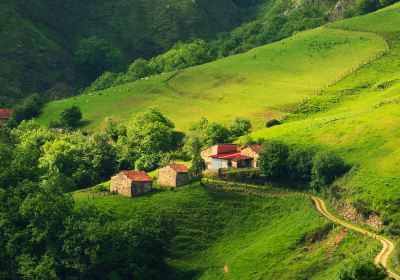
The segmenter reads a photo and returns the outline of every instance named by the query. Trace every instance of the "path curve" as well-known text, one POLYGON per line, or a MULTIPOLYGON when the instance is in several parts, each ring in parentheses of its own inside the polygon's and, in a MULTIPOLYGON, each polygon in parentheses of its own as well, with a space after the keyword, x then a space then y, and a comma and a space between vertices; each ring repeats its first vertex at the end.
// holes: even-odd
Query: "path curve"
POLYGON ((391 270, 389 266, 389 258, 395 247, 391 241, 386 238, 345 221, 333 215, 328 211, 324 201, 318 197, 312 196, 310 197, 314 202, 317 210, 323 215, 330 220, 337 224, 339 224, 349 229, 356 231, 360 233, 371 237, 381 242, 383 247, 379 254, 375 257, 374 262, 375 265, 382 265, 386 270, 389 276, 397 280, 400 280, 400 276, 391 270))

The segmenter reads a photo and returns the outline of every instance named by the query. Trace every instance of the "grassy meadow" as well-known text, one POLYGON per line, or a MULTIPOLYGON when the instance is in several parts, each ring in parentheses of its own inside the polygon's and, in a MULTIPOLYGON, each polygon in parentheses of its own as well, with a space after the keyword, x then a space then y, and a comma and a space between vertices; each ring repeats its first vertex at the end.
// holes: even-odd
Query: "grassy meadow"
POLYGON ((123 219, 136 219, 145 213, 164 214, 171 218, 175 228, 169 248, 168 263, 178 271, 177 275, 170 275, 174 279, 294 279, 327 279, 342 266, 346 258, 366 256, 371 258, 379 247, 377 242, 354 233, 344 231, 340 228, 334 228, 316 211, 308 198, 296 193, 289 193, 268 187, 260 188, 244 188, 232 186, 227 189, 216 186, 201 187, 197 185, 171 190, 162 190, 137 198, 131 199, 116 195, 104 196, 92 190, 76 191, 74 195, 78 207, 87 203, 93 203, 103 211, 113 213, 123 219), (229 272, 222 270, 226 264, 229 272))
POLYGON ((228 122, 237 117, 244 117, 252 120, 256 128, 262 128, 266 120, 278 118, 287 113, 287 108, 314 94, 383 52, 387 49, 387 44, 381 37, 374 34, 333 29, 323 27, 297 34, 285 40, 254 49, 244 54, 233 56, 210 63, 173 73, 168 73, 94 93, 48 103, 38 119, 41 123, 48 124, 53 120, 58 119, 62 110, 73 105, 79 106, 83 112, 84 129, 95 130, 106 116, 116 116, 122 119, 127 119, 133 114, 151 106, 158 106, 164 114, 174 122, 178 130, 187 130, 192 122, 204 116, 213 121, 228 122))
POLYGON ((343 184, 348 200, 354 202, 361 200, 367 203, 368 207, 380 213, 392 215, 398 211, 400 176, 400 149, 399 145, 400 125, 398 121, 400 117, 400 76, 399 72, 400 50, 398 46, 400 30, 399 4, 369 15, 333 24, 335 28, 359 29, 375 31, 380 30, 380 34, 386 38, 391 48, 389 53, 381 58, 366 65, 331 87, 324 90, 322 94, 304 102, 299 108, 297 114, 291 116, 284 125, 268 129, 263 129, 252 134, 253 138, 278 138, 293 143, 298 143, 304 145, 315 145, 325 149, 330 149, 336 151, 348 161, 359 167, 358 171, 343 184), (384 15, 386 21, 381 21, 384 15))

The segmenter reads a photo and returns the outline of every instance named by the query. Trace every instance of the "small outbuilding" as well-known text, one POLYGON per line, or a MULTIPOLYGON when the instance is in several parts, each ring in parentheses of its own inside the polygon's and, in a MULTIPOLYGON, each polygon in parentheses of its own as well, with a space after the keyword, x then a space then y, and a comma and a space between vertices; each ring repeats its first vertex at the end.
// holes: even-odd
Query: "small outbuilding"
POLYGON ((111 178, 110 191, 122 195, 130 197, 140 196, 142 194, 150 192, 153 189, 152 180, 148 174, 142 171, 122 171, 118 174, 117 174, 111 178))
POLYGON ((4 124, 5 123, 10 119, 12 112, 12 110, 7 108, 0 108, 0 124, 4 124))
POLYGON ((177 187, 185 185, 189 183, 190 182, 189 173, 189 168, 183 164, 178 164, 172 163, 162 168, 158 169, 158 184, 163 187, 177 187))

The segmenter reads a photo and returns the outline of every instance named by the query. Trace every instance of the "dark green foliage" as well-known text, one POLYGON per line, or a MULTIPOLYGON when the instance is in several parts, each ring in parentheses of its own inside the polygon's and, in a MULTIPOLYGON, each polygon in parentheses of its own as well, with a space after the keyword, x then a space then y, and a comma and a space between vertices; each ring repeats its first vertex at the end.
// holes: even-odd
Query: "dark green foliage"
POLYGON ((289 173, 290 179, 294 181, 298 181, 311 182, 311 176, 313 164, 313 158, 315 154, 314 149, 308 148, 301 148, 293 145, 290 149, 289 156, 287 161, 287 165, 289 173))
POLYGON ((91 37, 82 39, 79 43, 74 55, 75 56, 76 66, 78 70, 78 74, 87 80, 81 81, 84 85, 91 81, 92 81, 105 71, 117 71, 122 69, 125 60, 124 55, 121 50, 117 48, 104 39, 100 38, 96 36, 91 36, 91 37))
POLYGON ((189 171, 189 175, 192 179, 193 180, 201 181, 203 177, 203 172, 206 168, 206 165, 200 154, 201 150, 201 142, 197 139, 198 140, 194 141, 192 145, 193 145, 192 149, 193 153, 192 160, 192 165, 189 171))
POLYGON ((72 106, 72 107, 65 109, 62 113, 61 111, 60 120, 61 124, 70 128, 77 128, 82 118, 82 113, 79 107, 75 106, 72 106))
POLYGON ((271 141, 266 141, 264 145, 264 150, 260 154, 259 162, 261 175, 268 178, 281 178, 287 174, 287 165, 289 154, 289 147, 284 143, 280 141, 276 140, 269 140, 271 141))
POLYGON ((13 107, 13 111, 12 118, 18 123, 22 121, 23 120, 28 120, 33 118, 37 116, 43 106, 44 102, 43 98, 38 94, 32 94, 27 97, 19 102, 13 107))
POLYGON ((339 280, 383 280, 387 279, 387 275, 382 267, 376 267, 371 261, 365 260, 352 260, 350 263, 346 264, 334 279, 339 280))
POLYGON ((251 131, 252 125, 250 121, 250 120, 245 119, 241 118, 236 118, 233 123, 233 124, 230 125, 229 129, 232 137, 236 138, 244 135, 249 133, 251 131))
POLYGON ((281 122, 275 119, 273 119, 271 120, 267 122, 266 122, 265 126, 268 128, 278 125, 282 124, 281 123, 281 122))
POLYGON ((166 232, 171 232, 170 223, 166 223, 161 215, 156 215, 118 223, 116 217, 98 212, 95 208, 90 206, 74 209, 74 201, 68 192, 75 184, 74 179, 79 171, 83 178, 89 178, 91 184, 108 179, 115 166, 115 157, 110 139, 104 135, 98 134, 87 138, 81 134, 55 136, 42 127, 37 125, 32 121, 23 121, 19 126, 11 131, 6 128, 1 129, 0 148, 0 243, 0 275, 3 279, 151 279, 162 279, 166 272, 165 257, 165 249, 169 236, 166 232))
POLYGON ((337 155, 331 152, 322 152, 315 155, 313 160, 312 177, 313 181, 313 185, 317 188, 321 186, 326 186, 331 184, 335 180, 341 176, 349 170, 349 166, 345 163, 343 159, 337 155))

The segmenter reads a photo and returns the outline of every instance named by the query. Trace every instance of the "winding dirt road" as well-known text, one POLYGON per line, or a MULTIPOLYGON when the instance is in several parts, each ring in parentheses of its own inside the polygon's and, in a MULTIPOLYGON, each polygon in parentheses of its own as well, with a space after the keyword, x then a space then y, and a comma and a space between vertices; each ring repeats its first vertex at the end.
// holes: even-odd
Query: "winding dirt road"
POLYGON ((386 269, 389 276, 397 280, 400 280, 400 276, 394 272, 389 268, 389 258, 395 247, 391 241, 384 237, 354 225, 339 218, 333 215, 328 211, 324 201, 317 197, 311 196, 312 199, 315 203, 316 208, 319 212, 330 220, 337 224, 339 224, 349 229, 356 231, 360 233, 374 238, 382 243, 383 247, 379 254, 375 257, 374 262, 375 265, 382 265, 386 269))

